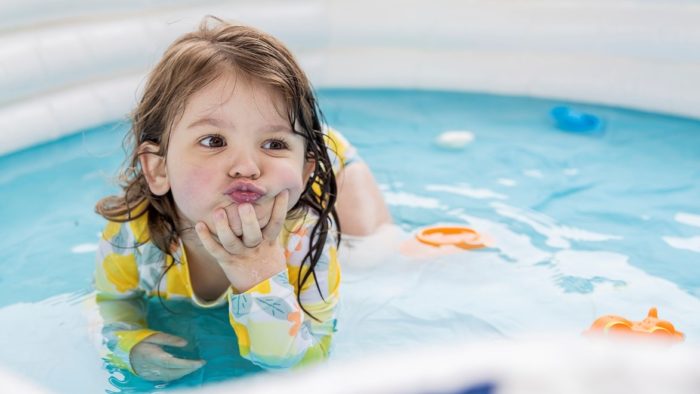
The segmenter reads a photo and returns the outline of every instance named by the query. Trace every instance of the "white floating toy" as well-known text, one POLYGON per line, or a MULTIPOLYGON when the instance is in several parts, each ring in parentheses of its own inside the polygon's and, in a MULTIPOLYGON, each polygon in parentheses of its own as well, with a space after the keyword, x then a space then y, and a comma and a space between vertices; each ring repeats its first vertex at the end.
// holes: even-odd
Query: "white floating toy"
POLYGON ((474 133, 467 131, 445 131, 438 136, 436 140, 436 144, 441 147, 451 149, 459 149, 463 148, 468 144, 474 140, 474 133))

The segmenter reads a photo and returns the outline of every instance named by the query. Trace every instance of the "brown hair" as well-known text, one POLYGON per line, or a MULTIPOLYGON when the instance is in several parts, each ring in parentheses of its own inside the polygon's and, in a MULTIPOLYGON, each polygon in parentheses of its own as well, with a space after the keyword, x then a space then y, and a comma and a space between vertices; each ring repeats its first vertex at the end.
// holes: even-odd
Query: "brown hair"
POLYGON ((308 264, 308 269, 299 271, 297 298, 303 285, 312 274, 315 278, 315 267, 322 254, 323 248, 333 221, 339 226, 335 208, 337 188, 322 130, 322 116, 309 81, 287 48, 274 37, 248 26, 230 24, 220 19, 210 16, 204 18, 198 29, 182 36, 169 46, 160 61, 150 73, 142 96, 132 114, 132 127, 125 140, 127 159, 119 178, 123 195, 105 197, 96 203, 96 212, 111 221, 126 222, 147 214, 150 240, 164 253, 172 256, 173 247, 179 243, 178 217, 171 191, 160 197, 151 193, 140 164, 139 145, 148 141, 158 146, 157 155, 165 157, 172 128, 185 108, 188 98, 227 71, 234 70, 270 86, 279 93, 285 102, 291 128, 306 140, 306 158, 315 160, 313 183, 309 181, 299 200, 288 214, 288 218, 305 214, 310 208, 320 216, 311 233, 311 246, 301 265, 308 264), (311 188, 315 182, 317 193, 311 188))

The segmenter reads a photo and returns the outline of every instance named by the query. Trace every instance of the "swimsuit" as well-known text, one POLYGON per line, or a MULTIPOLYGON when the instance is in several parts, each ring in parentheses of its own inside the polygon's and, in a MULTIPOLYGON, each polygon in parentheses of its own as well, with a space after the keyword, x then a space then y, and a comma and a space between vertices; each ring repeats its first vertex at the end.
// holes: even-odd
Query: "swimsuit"
MULTIPOLYGON (((203 308, 228 305, 230 323, 237 337, 241 356, 264 368, 271 369, 288 367, 324 359, 330 354, 332 336, 336 329, 337 304, 339 297, 340 269, 337 256, 335 227, 330 227, 322 253, 315 267, 315 275, 310 275, 299 294, 302 305, 315 319, 304 313, 297 300, 297 284, 309 267, 301 264, 309 248, 311 230, 318 220, 316 213, 309 209, 307 214, 297 219, 288 219, 279 237, 286 259, 287 269, 259 283, 247 291, 236 295, 230 288, 216 300, 207 302, 198 298, 192 289, 186 254, 182 241, 168 254, 164 253, 149 240, 147 213, 124 223, 108 221, 99 243, 95 276, 96 299, 104 322, 102 330, 107 353, 105 357, 110 363, 133 372, 129 360, 129 353, 135 345, 157 332, 148 328, 146 323, 145 298, 159 295, 165 299, 186 299, 203 308)), ((352 146, 338 133, 331 129, 325 129, 327 144, 335 174, 345 166, 361 160, 352 146)))

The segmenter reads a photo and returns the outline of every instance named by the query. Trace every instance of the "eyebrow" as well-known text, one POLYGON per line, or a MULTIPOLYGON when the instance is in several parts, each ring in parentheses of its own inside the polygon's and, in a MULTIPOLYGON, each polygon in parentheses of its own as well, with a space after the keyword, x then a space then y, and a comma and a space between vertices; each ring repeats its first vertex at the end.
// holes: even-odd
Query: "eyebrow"
MULTIPOLYGON (((210 125, 219 128, 227 128, 225 127, 234 128, 229 123, 217 118, 205 117, 207 118, 201 118, 189 124, 188 128, 192 128, 201 126, 206 125, 210 125)), ((292 128, 288 125, 284 124, 274 124, 272 125, 266 125, 263 131, 268 133, 283 132, 293 132, 292 128)))
POLYGON ((192 128, 204 125, 208 125, 215 126, 215 127, 222 128, 227 125, 226 123, 220 120, 215 118, 211 118, 207 117, 208 118, 201 118, 195 121, 188 125, 188 128, 192 128))

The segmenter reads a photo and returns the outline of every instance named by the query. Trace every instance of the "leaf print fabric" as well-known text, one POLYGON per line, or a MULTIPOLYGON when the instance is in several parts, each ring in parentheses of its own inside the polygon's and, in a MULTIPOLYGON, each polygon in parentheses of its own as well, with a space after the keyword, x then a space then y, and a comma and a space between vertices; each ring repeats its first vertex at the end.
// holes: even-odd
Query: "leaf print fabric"
POLYGON ((288 314, 290 313, 291 309, 284 301, 284 300, 278 297, 261 297, 254 300, 260 306, 262 310, 266 312, 273 317, 277 319, 286 319, 288 314))
MULTIPOLYGON (((310 233, 319 218, 311 212, 304 217, 286 222, 280 235, 286 261, 287 269, 261 282, 243 294, 235 294, 231 288, 214 302, 204 302, 194 294, 190 280, 187 255, 182 242, 167 256, 149 240, 147 214, 123 223, 108 222, 102 234, 98 249, 94 281, 96 300, 103 318, 104 359, 116 366, 133 371, 129 362, 129 353, 136 344, 157 332, 147 327, 145 299, 159 295, 165 299, 187 300, 202 308, 222 306, 228 302, 229 320, 237 338, 241 356, 264 368, 277 369, 317 362, 328 357, 331 350, 332 338, 337 326, 337 306, 339 298, 340 269, 337 257, 335 228, 331 228, 314 273, 301 289, 298 281, 308 269, 308 263, 302 263, 311 243, 310 233), (161 278, 165 267, 169 267, 165 275, 161 278)), ((334 170, 338 170, 352 161, 359 160, 354 150, 340 134, 330 129, 326 129, 334 170)))

